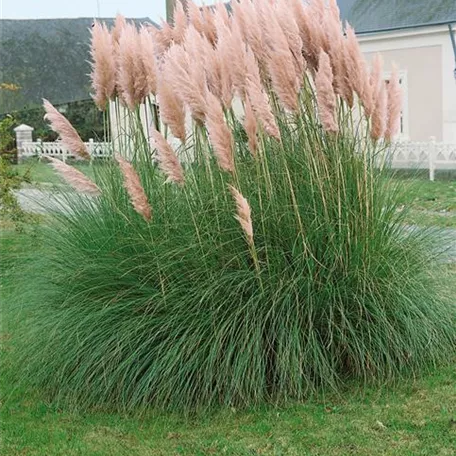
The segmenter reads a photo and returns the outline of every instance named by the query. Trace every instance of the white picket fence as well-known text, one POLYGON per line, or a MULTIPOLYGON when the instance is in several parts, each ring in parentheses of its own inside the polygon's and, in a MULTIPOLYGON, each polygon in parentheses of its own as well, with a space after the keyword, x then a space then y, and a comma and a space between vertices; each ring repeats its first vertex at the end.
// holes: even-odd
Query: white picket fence
MULTIPOLYGON (((65 162, 69 158, 73 158, 76 156, 71 152, 59 141, 53 142, 44 142, 39 140, 35 142, 22 142, 20 149, 20 158, 37 157, 39 158, 48 156, 61 159, 65 162)), ((91 138, 89 142, 85 143, 92 158, 106 158, 112 156, 112 147, 111 143, 105 142, 96 142, 91 138)))
MULTIPOLYGON (((456 144, 449 144, 436 142, 434 138, 427 142, 412 142, 408 141, 394 143, 386 150, 382 156, 382 161, 385 160, 388 165, 395 169, 425 169, 429 170, 429 177, 432 182, 435 179, 435 170, 456 170, 456 144)), ((49 156, 58 158, 64 161, 69 158, 73 158, 74 154, 69 151, 61 142, 43 142, 39 140, 35 142, 22 142, 20 150, 20 158, 36 156, 40 157, 49 156)), ((86 144, 92 158, 104 158, 112 156, 112 144, 105 142, 96 142, 91 139, 86 144)))
POLYGON ((387 163, 394 169, 425 169, 429 171, 429 179, 434 182, 436 170, 456 170, 456 144, 452 144, 436 142, 434 137, 427 142, 395 142, 386 152, 387 163))

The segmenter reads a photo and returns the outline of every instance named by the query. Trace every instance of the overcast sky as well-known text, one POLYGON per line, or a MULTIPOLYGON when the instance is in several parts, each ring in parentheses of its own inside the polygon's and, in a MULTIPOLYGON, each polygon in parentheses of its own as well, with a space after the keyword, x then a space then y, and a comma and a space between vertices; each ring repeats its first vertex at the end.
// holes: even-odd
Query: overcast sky
MULTIPOLYGON (((165 18, 165 0, 52 0, 0 0, 0 18, 7 19, 65 18, 74 17, 113 17, 119 12, 128 17, 148 17, 153 20, 158 21, 161 17, 165 18)), ((203 0, 196 0, 196 3, 203 4, 203 0)), ((206 0, 205 4, 214 3, 210 0, 206 0)))

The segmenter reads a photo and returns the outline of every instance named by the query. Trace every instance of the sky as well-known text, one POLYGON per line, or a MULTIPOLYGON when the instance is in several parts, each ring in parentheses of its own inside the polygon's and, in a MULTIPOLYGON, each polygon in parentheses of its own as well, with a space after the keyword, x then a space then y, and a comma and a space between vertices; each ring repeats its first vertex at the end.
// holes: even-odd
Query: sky
MULTIPOLYGON (((157 22, 161 17, 165 18, 165 0, 0 0, 0 18, 7 19, 26 19, 49 18, 92 17, 114 17, 117 13, 121 13, 127 17, 148 17, 157 22)), ((203 0, 196 0, 196 4, 202 4, 203 0)), ((213 3, 210 1, 203 2, 207 4, 213 3)))

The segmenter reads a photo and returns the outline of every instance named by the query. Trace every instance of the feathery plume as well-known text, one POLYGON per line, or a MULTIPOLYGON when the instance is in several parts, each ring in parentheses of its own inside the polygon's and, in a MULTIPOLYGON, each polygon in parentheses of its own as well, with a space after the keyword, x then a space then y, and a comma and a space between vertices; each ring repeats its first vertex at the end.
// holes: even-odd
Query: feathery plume
POLYGON ((170 47, 173 43, 174 35, 173 28, 166 22, 162 20, 160 30, 154 26, 148 27, 153 36, 156 54, 157 57, 161 57, 170 47))
POLYGON ((165 76, 166 72, 166 63, 164 72, 158 74, 157 85, 157 92, 158 102, 160 109, 160 116, 163 122, 168 125, 171 131, 176 138, 180 139, 183 144, 186 140, 185 108, 182 100, 177 93, 171 86, 169 82, 165 76))
POLYGON ((321 49, 326 41, 321 23, 316 16, 317 14, 314 9, 308 6, 304 6, 302 0, 291 0, 291 7, 294 13, 295 19, 298 25, 303 43, 303 53, 311 69, 316 70, 318 67, 319 54, 321 49))
POLYGON ((247 74, 246 91, 255 113, 267 134, 279 140, 281 139, 280 132, 270 106, 267 94, 264 92, 261 80, 259 69, 255 57, 249 48, 246 53, 246 66, 248 70, 247 74))
POLYGON ((333 18, 340 22, 340 10, 337 3, 337 0, 329 0, 329 8, 333 18))
POLYGON ((203 123, 205 118, 206 108, 206 95, 207 89, 204 65, 204 60, 201 48, 201 40, 204 40, 191 24, 186 34, 185 48, 178 46, 172 46, 168 52, 166 57, 167 75, 169 75, 171 85, 190 110, 193 118, 196 122, 203 123))
POLYGON ((333 87, 333 76, 331 68, 329 56, 322 50, 321 51, 319 61, 319 67, 315 77, 315 83, 317 95, 317 102, 319 111, 320 119, 325 130, 332 133, 336 133, 338 131, 338 127, 335 116, 336 103, 336 99, 333 87))
POLYGON ((370 79, 369 84, 371 89, 372 107, 371 111, 365 113, 370 116, 375 106, 376 101, 379 93, 384 82, 383 79, 383 60, 382 55, 378 53, 373 57, 372 64, 372 68, 370 74, 370 79))
POLYGON ((177 0, 174 12, 173 40, 175 44, 182 44, 184 40, 188 22, 186 13, 180 0, 177 0))
POLYGON ((168 180, 180 184, 184 184, 184 173, 181 165, 173 149, 160 132, 153 128, 152 133, 152 138, 155 144, 157 151, 156 157, 158 161, 160 169, 168 176, 168 180))
POLYGON ((122 33, 127 24, 127 22, 124 16, 120 14, 117 14, 112 31, 112 39, 115 46, 119 45, 118 44, 122 33))
POLYGON ((239 28, 243 34, 246 42, 250 47, 261 66, 265 65, 267 58, 265 46, 263 38, 263 32, 260 23, 259 16, 255 10, 253 3, 249 0, 241 0, 239 5, 236 5, 236 2, 232 2, 232 6, 234 13, 233 18, 233 22, 236 22, 239 26, 239 28))
POLYGON ((357 94, 360 99, 363 100, 364 92, 368 89, 369 81, 367 74, 365 60, 362 53, 354 30, 351 26, 347 24, 346 30, 345 51, 346 49, 345 55, 347 66, 347 72, 346 77, 352 88, 357 94))
POLYGON ((402 103, 402 95, 398 71, 396 65, 394 65, 391 77, 387 89, 388 100, 387 109, 387 124, 385 134, 385 138, 387 141, 391 141, 397 133, 399 129, 402 103))
POLYGON ((371 128, 371 138, 377 141, 384 135, 386 129, 387 119, 387 98, 386 85, 383 81, 376 100, 375 107, 371 119, 372 123, 371 128))
POLYGON ((330 16, 327 20, 325 30, 326 28, 326 38, 328 46, 327 52, 329 56, 334 79, 333 84, 335 92, 343 98, 351 107, 353 102, 353 93, 350 84, 347 83, 346 76, 346 69, 344 59, 344 40, 340 20, 335 18, 334 16, 330 16))
POLYGON ((202 7, 202 13, 204 20, 203 24, 204 30, 204 34, 208 40, 212 45, 215 45, 217 38, 217 30, 215 25, 214 14, 212 10, 208 7, 202 7))
POLYGON ((85 159, 90 159, 90 155, 86 146, 79 135, 76 130, 66 118, 47 100, 43 98, 43 105, 46 112, 45 119, 49 121, 52 130, 58 133, 64 145, 72 152, 85 159))
POLYGON ((113 96, 115 91, 116 71, 114 52, 111 34, 105 24, 101 24, 95 20, 91 33, 91 45, 92 69, 91 78, 94 91, 93 98, 100 110, 105 110, 108 102, 113 96))
POLYGON ((138 47, 137 30, 133 24, 127 24, 121 34, 119 41, 119 61, 118 86, 122 96, 130 110, 134 110, 136 105, 143 101, 139 95, 140 88, 146 86, 145 75, 140 75, 138 70, 141 57, 138 47))
POLYGON ((67 164, 62 161, 50 156, 45 157, 52 162, 50 163, 56 171, 61 175, 63 179, 77 191, 91 196, 101 196, 101 191, 97 185, 88 178, 81 172, 75 168, 67 164))
MULTIPOLYGON (((227 8, 224 2, 220 1, 218 1, 215 5, 215 14, 218 19, 222 21, 225 25, 229 27, 230 25, 230 17, 228 13, 227 8)), ((233 2, 232 8, 233 6, 234 8, 234 4, 238 2, 233 2)))
POLYGON ((230 30, 219 18, 216 23, 217 28, 218 40, 216 46, 216 53, 220 66, 220 97, 224 105, 228 110, 231 106, 233 97, 233 56, 236 60, 236 49, 233 48, 231 39, 232 35, 230 30))
POLYGON ((220 99, 222 99, 225 107, 229 107, 232 99, 231 92, 231 84, 226 84, 226 71, 224 74, 220 50, 209 45, 208 47, 204 49, 204 56, 205 62, 204 64, 206 72, 207 85, 210 91, 220 99), (222 90, 222 85, 228 87, 227 105, 225 103, 226 99, 223 91, 222 90))
POLYGON ((152 93, 152 94, 156 95, 157 91, 157 73, 156 56, 153 38, 149 31, 143 26, 140 31, 139 38, 141 50, 140 54, 142 66, 142 68, 145 74, 146 82, 146 93, 148 94, 152 93))
POLYGON ((237 214, 235 218, 240 223, 241 227, 245 234, 249 245, 253 246, 254 242, 253 229, 251 214, 251 209, 249 204, 247 200, 236 188, 229 184, 229 189, 234 199, 236 204, 237 214))
POLYGON ((205 29, 204 28, 203 18, 202 17, 200 8, 191 0, 189 0, 187 4, 188 8, 188 14, 189 22, 199 33, 204 34, 205 29))
POLYGON ((133 166, 119 154, 116 154, 115 158, 119 164, 124 180, 124 186, 130 198, 132 205, 137 213, 143 216, 146 221, 150 221, 152 211, 146 194, 140 180, 139 176, 133 166))
POLYGON ((208 92, 207 95, 207 112, 206 125, 210 140, 213 147, 215 156, 220 167, 227 172, 234 172, 233 140, 231 131, 226 124, 221 103, 212 93, 208 92))
POLYGON ((245 111, 244 128, 247 134, 248 138, 248 143, 251 154, 255 157, 257 152, 258 144, 258 140, 257 136, 258 132, 258 127, 257 120, 254 114, 252 106, 248 97, 246 97, 245 102, 245 111))
POLYGON ((303 81, 303 75, 306 68, 306 64, 303 55, 303 44, 298 25, 290 7, 289 6, 287 0, 278 0, 275 5, 274 13, 287 40, 290 51, 293 58, 296 73, 296 77, 300 87, 303 81))

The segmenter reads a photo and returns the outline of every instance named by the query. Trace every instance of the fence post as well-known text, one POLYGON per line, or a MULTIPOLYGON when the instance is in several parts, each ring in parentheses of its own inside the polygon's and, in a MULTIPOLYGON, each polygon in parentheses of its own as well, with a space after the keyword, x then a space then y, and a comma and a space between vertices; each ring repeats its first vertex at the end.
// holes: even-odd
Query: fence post
POLYGON ((90 160, 92 161, 94 157, 95 148, 94 143, 94 142, 93 138, 90 138, 89 141, 88 149, 90 156, 90 160))
POLYGON ((41 161, 43 149, 42 143, 42 139, 40 138, 38 138, 37 141, 38 145, 36 150, 37 150, 38 159, 41 161))
POLYGON ((435 166, 436 142, 436 138, 433 136, 430 137, 429 158, 429 177, 430 181, 434 181, 435 179, 435 166))
POLYGON ((18 156, 18 160, 22 160, 24 151, 23 148, 23 142, 33 142, 33 134, 34 128, 24 124, 22 124, 17 127, 13 129, 16 135, 16 144, 18 156))

